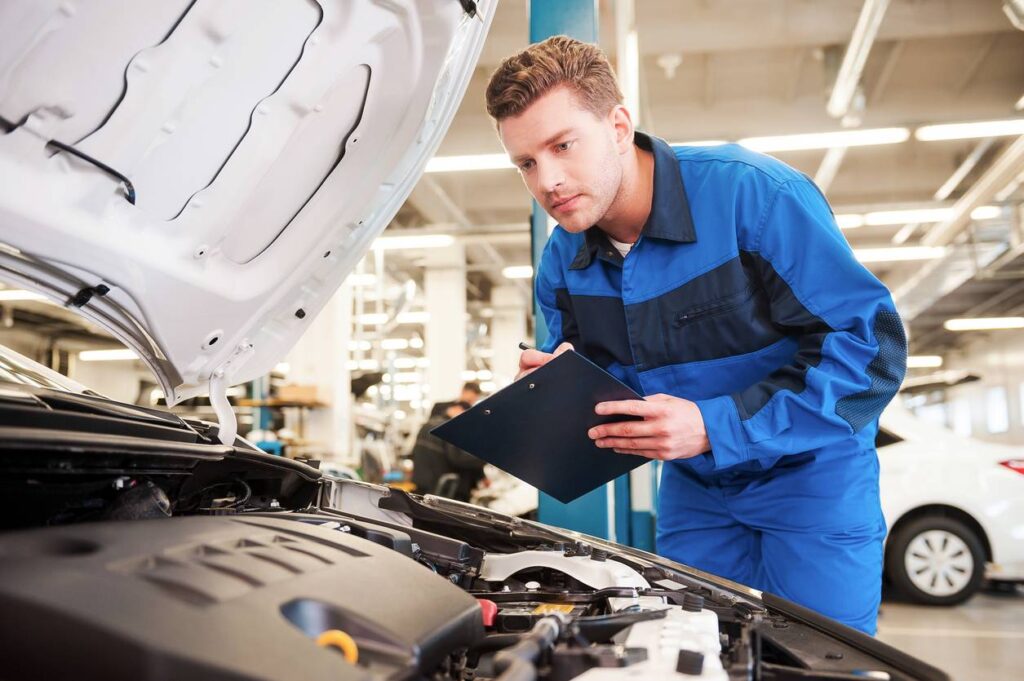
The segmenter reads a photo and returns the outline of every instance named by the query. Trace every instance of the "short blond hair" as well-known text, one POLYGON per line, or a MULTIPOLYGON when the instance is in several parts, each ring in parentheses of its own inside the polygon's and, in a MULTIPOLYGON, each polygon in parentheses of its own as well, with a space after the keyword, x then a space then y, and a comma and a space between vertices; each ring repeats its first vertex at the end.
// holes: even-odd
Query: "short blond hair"
POLYGON ((536 100, 556 87, 563 85, 573 90, 584 108, 599 116, 605 115, 622 102, 623 97, 607 58, 597 45, 583 42, 561 35, 549 38, 505 59, 491 76, 486 92, 487 112, 497 121, 519 115, 536 100))

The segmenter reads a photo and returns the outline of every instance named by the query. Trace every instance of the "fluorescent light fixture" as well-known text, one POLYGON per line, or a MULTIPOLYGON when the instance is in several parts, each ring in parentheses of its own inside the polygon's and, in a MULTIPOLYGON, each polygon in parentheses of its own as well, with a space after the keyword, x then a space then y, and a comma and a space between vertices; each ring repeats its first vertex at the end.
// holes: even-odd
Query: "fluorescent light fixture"
POLYGON ((350 351, 355 351, 359 350, 366 351, 370 350, 372 346, 371 342, 367 340, 352 340, 348 342, 348 347, 350 351))
POLYGON ((348 283, 354 286, 368 286, 376 284, 377 279, 376 275, 371 273, 355 273, 350 275, 345 279, 348 283))
POLYGON ((398 358, 393 361, 393 366, 398 369, 412 369, 417 367, 417 362, 415 358, 405 357, 401 357, 403 358, 398 358))
POLYGON ((409 347, 413 349, 422 349, 424 346, 424 341, 421 337, 417 336, 413 336, 409 342, 409 347))
POLYGON ((385 236, 377 238, 373 243, 373 249, 380 250, 418 249, 447 247, 455 243, 455 237, 449 234, 425 234, 423 235, 397 236, 391 237, 385 236))
POLYGON ((739 144, 753 150, 768 153, 773 152, 828 149, 835 148, 878 145, 902 143, 910 137, 910 131, 903 127, 884 128, 825 132, 775 136, 752 137, 739 140, 739 144))
POLYGON ((493 373, 489 370, 481 370, 476 372, 476 379, 480 381, 488 381, 493 379, 493 373))
POLYGON ((381 345, 382 349, 387 350, 405 350, 409 348, 409 340, 402 338, 391 338, 382 340, 381 345))
POLYGON ((428 161, 425 169, 425 173, 472 171, 504 169, 514 169, 515 167, 506 154, 496 154, 459 155, 449 156, 437 156, 428 161))
POLYGON ((428 322, 430 318, 429 312, 423 311, 418 311, 416 312, 406 312, 400 313, 397 317, 397 322, 400 324, 424 324, 428 322))
POLYGON ((290 369, 290 364, 286 362, 281 362, 276 364, 274 368, 274 372, 278 373, 285 374, 289 373, 290 369))
POLYGON ((522 266, 510 266, 503 268, 502 273, 505 278, 512 279, 527 279, 533 277, 533 268, 529 265, 522 266))
POLYGON ((940 368, 943 364, 943 357, 936 355, 922 355, 914 356, 912 355, 907 357, 907 368, 940 368))
POLYGON ((977 221, 999 218, 1002 213, 1001 207, 989 205, 990 206, 981 206, 974 209, 971 213, 971 219, 977 221))
POLYGON ((876 263, 910 261, 937 259, 946 255, 946 247, 905 246, 907 247, 887 247, 854 249, 854 255, 862 263, 876 263))
POLYGON ((47 301, 46 297, 40 294, 30 291, 15 289, 4 289, 0 291, 0 302, 35 301, 47 301))
POLYGON ((947 320, 944 324, 945 328, 950 331, 970 331, 987 330, 1020 329, 1024 328, 1024 317, 990 317, 986 318, 973 318, 951 319, 947 320))
POLYGON ((1024 135, 1024 118, 930 125, 921 127, 915 131, 915 138, 920 141, 937 141, 970 139, 1017 135, 1024 135))
POLYGON ((862 227, 864 224, 864 216, 857 214, 836 214, 835 219, 837 224, 840 229, 852 229, 862 227))
POLYGON ((910 223, 934 223, 947 219, 951 214, 951 208, 926 208, 924 209, 914 209, 870 212, 864 215, 864 224, 872 226, 900 225, 910 223))
POLYGON ((388 320, 388 315, 385 313, 366 313, 356 316, 356 321, 363 325, 376 325, 385 324, 388 320))
POLYGON ((398 372, 393 375, 393 382, 401 384, 404 383, 419 383, 421 376, 421 374, 417 372, 398 372))
POLYGON ((358 369, 368 371, 374 371, 379 370, 380 366, 376 360, 362 360, 358 362, 358 369))
POLYGON ((128 361, 140 359, 133 350, 126 348, 121 349, 99 350, 89 350, 79 352, 78 356, 79 360, 84 362, 97 361, 128 361))
MULTIPOLYGON (((953 209, 948 207, 868 212, 862 215, 858 214, 839 214, 835 216, 837 223, 841 229, 852 229, 864 226, 886 226, 935 223, 949 219, 953 214, 953 209)), ((971 214, 971 218, 976 221, 987 220, 1000 217, 1002 211, 999 206, 988 205, 975 208, 971 214)))
POLYGON ((480 384, 481 391, 488 393, 492 393, 496 391, 497 387, 496 383, 492 381, 487 381, 480 384))
POLYGON ((466 381, 471 381, 475 380, 476 376, 476 372, 472 370, 463 370, 461 373, 461 380, 466 381))

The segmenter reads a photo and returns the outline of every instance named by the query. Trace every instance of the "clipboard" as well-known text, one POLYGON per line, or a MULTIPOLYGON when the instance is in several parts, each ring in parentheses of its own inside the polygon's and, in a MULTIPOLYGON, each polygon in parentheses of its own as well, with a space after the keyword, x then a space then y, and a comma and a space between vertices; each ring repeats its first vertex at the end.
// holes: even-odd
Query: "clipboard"
POLYGON ((642 418, 623 415, 597 415, 594 406, 600 402, 643 398, 622 382, 575 351, 564 353, 459 415, 432 430, 432 434, 536 487, 565 504, 649 461, 643 457, 618 453, 597 447, 586 433, 596 425, 642 418))

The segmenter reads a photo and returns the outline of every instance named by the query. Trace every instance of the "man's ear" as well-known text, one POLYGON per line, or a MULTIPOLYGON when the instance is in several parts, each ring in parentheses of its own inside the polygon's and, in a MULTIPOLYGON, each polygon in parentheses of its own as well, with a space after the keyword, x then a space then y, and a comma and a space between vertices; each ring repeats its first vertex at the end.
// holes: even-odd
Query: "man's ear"
POLYGON ((634 128, 630 113, 623 105, 616 105, 609 114, 609 120, 612 126, 614 132, 617 149, 620 154, 626 153, 632 149, 634 140, 634 128))

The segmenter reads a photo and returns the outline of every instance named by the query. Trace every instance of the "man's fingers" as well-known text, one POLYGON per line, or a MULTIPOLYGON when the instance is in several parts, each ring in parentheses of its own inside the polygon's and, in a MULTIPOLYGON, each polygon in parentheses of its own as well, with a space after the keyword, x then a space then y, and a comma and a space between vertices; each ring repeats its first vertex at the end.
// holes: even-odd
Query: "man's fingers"
POLYGON ((515 380, 518 380, 530 374, 535 371, 536 371, 537 367, 526 369, 521 371, 516 375, 515 380))
POLYGON ((567 342, 564 342, 558 346, 553 354, 556 357, 566 352, 575 350, 572 344, 567 342))
POLYGON ((645 416, 653 416, 660 412, 661 406, 648 403, 643 400, 626 400, 622 401, 614 401, 598 403, 595 408, 595 412, 600 415, 622 414, 626 415, 645 416))
POLYGON ((627 454, 632 455, 641 456, 646 458, 655 459, 659 458, 650 450, 635 450, 617 449, 612 450, 620 454, 627 454))
POLYGON ((554 355, 531 349, 523 351, 520 357, 519 364, 520 370, 525 370, 539 367, 551 360, 554 355))
POLYGON ((666 443, 663 439, 654 437, 624 438, 609 437, 596 440, 595 443, 598 447, 606 449, 622 449, 634 451, 658 451, 665 448, 666 443))
POLYGON ((591 428, 588 432, 588 436, 592 439, 598 439, 608 437, 644 437, 665 435, 665 425, 660 423, 641 421, 627 421, 618 423, 605 424, 591 428))

